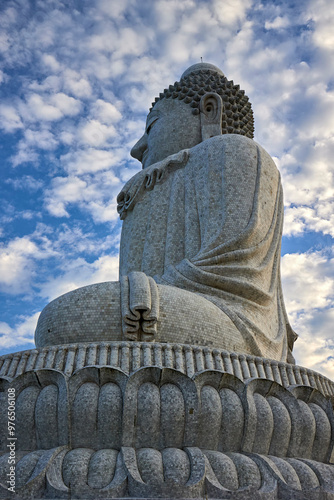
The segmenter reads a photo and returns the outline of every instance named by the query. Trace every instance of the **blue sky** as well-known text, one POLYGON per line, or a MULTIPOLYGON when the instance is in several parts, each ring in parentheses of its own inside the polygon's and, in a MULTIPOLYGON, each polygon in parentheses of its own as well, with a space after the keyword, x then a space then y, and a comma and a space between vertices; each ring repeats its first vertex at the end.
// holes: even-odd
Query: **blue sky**
POLYGON ((294 352, 298 364, 312 368, 334 379, 334 251, 334 189, 333 184, 334 132, 334 5, 327 0, 281 1, 239 0, 94 0, 3 0, 0 5, 0 157, 1 173, 0 196, 0 354, 34 347, 33 335, 39 313, 50 300, 75 288, 91 283, 118 279, 118 249, 121 227, 117 216, 115 199, 122 185, 141 167, 128 153, 142 133, 148 109, 159 92, 176 81, 187 67, 203 59, 220 67, 228 78, 239 84, 251 99, 255 116, 255 138, 274 158, 281 172, 285 196, 285 223, 282 250, 282 276, 286 305, 292 325, 299 335, 294 352))

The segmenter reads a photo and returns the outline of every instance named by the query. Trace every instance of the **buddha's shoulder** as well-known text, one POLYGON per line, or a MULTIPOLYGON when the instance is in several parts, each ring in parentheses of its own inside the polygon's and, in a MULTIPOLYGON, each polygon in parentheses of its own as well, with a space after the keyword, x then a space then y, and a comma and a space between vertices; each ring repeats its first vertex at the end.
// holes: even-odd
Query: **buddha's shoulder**
POLYGON ((189 150, 190 159, 203 158, 208 156, 213 160, 219 158, 220 154, 225 156, 227 154, 233 155, 236 160, 248 157, 254 158, 255 161, 260 156, 262 160, 276 165, 265 149, 252 139, 239 134, 223 134, 225 135, 215 136, 202 142, 189 150))
POLYGON ((233 148, 237 149, 239 148, 252 150, 259 149, 265 153, 265 149, 252 139, 242 135, 238 134, 225 134, 223 135, 215 136, 200 143, 189 150, 191 152, 195 152, 206 151, 216 149, 220 149, 233 148))

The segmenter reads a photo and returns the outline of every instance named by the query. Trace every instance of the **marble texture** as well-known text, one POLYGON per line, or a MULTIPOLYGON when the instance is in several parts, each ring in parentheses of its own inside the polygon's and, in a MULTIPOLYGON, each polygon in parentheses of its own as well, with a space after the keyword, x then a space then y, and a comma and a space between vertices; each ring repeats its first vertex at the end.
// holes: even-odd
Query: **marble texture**
MULTIPOLYGON (((197 334, 185 342, 193 343, 197 340, 201 344, 285 361, 290 359, 290 352, 295 337, 289 326, 282 295, 279 268, 281 235, 283 219, 283 200, 279 174, 274 163, 266 152, 250 139, 239 135, 221 135, 207 140, 191 149, 158 163, 145 168, 127 183, 118 198, 123 224, 120 254, 120 275, 126 275, 133 270, 140 270, 153 277, 158 284, 173 286, 193 293, 194 297, 184 294, 185 305, 179 305, 182 294, 175 300, 170 296, 171 314, 167 317, 173 321, 176 330, 186 322, 190 332, 198 325, 196 295, 200 295, 217 307, 215 314, 211 307, 209 316, 218 320, 211 325, 205 314, 205 301, 201 308, 203 316, 202 326, 206 333, 206 341, 197 334)), ((160 340, 171 341, 167 332, 161 331, 160 340)))

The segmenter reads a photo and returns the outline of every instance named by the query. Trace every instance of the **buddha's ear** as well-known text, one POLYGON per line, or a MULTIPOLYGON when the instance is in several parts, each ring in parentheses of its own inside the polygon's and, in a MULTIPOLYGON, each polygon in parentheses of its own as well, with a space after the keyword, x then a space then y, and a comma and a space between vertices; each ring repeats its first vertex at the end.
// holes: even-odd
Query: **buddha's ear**
POLYGON ((200 103, 200 111, 201 127, 202 141, 215 136, 222 134, 222 116, 223 106, 221 97, 216 93, 207 93, 202 96, 200 103))

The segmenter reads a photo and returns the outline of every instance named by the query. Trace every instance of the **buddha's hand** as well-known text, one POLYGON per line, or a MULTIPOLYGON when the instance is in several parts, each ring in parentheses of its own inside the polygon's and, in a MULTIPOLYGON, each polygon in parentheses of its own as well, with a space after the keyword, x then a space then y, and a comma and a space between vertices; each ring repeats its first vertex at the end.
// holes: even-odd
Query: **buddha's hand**
POLYGON ((120 278, 121 290, 121 302, 122 324, 123 334, 127 340, 137 341, 154 341, 157 331, 157 323, 159 315, 159 298, 157 285, 153 279, 142 272, 130 272, 128 276, 123 276, 120 278))

